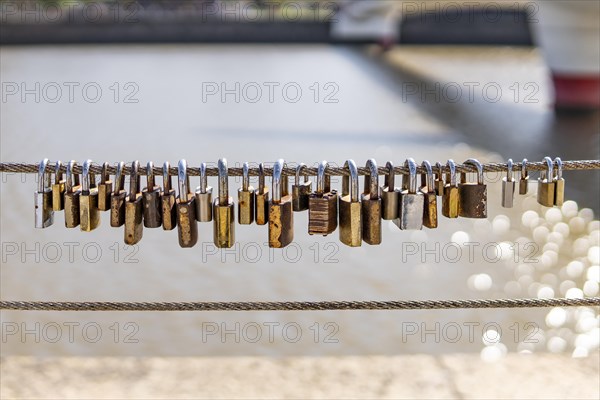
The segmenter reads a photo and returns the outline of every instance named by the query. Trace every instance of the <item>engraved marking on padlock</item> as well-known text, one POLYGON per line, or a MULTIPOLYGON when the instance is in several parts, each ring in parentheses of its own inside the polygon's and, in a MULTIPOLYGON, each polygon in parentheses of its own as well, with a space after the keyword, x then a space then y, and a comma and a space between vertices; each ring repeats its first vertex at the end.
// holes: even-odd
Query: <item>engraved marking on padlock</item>
POLYGON ((463 163, 475 166, 477 170, 477 183, 470 183, 466 181, 466 173, 461 174, 461 183, 459 186, 459 216, 467 218, 487 218, 487 187, 484 182, 483 165, 477 159, 468 159, 463 163))
POLYGON ((388 161, 386 164, 387 173, 385 176, 384 184, 381 190, 382 204, 383 209, 382 214, 382 220, 393 220, 398 218, 400 191, 395 186, 395 177, 394 166, 392 162, 388 161))
POLYGON ((54 212, 52 204, 52 199, 51 176, 46 170, 48 159, 46 158, 39 163, 38 174, 38 190, 34 193, 35 219, 35 228, 46 228, 54 223, 54 212))
POLYGON ((361 195, 363 227, 362 230, 363 241, 371 245, 379 245, 382 240, 382 224, 381 220, 382 210, 382 201, 379 193, 378 174, 377 162, 373 159, 369 159, 366 164, 366 168, 369 169, 369 174, 364 177, 364 187, 363 194, 361 195))
POLYGON ((403 175, 403 185, 407 188, 401 192, 399 204, 399 217, 393 221, 401 230, 421 230, 423 225, 424 195, 418 190, 417 177, 417 166, 413 158, 408 158, 403 165, 409 169, 409 175, 403 175))
POLYGON ((208 185, 208 180, 206 172, 206 163, 202 162, 199 169, 200 171, 200 186, 197 187, 195 192, 196 198, 196 219, 200 222, 210 222, 213 218, 212 212, 213 204, 212 198, 213 188, 208 185))
POLYGON ((437 228, 438 224, 437 195, 436 196, 434 176, 430 162, 426 160, 422 161, 422 166, 427 172, 421 175, 421 186, 420 190, 423 194, 424 198, 423 221, 424 226, 431 229, 437 228))
POLYGON ((111 227, 121 227, 125 222, 125 203, 127 195, 127 191, 124 189, 125 183, 124 162, 122 161, 118 163, 118 164, 115 176, 115 185, 111 194, 110 222, 111 227))
POLYGON ((513 160, 508 158, 507 165, 507 175, 503 178, 502 183, 502 207, 507 208, 512 208, 514 204, 514 195, 516 183, 513 174, 513 160))
POLYGON ((342 179, 342 192, 339 198, 339 238, 342 243, 351 247, 360 247, 362 244, 362 207, 359 197, 359 177, 357 168, 355 162, 350 159, 345 162, 344 167, 348 169, 350 176, 345 175, 342 179))
POLYGON ((257 225, 264 225, 268 223, 269 219, 269 189, 265 187, 265 183, 264 164, 260 163, 258 168, 259 170, 259 183, 258 188, 255 192, 255 217, 257 225))
POLYGON ((172 180, 170 174, 170 163, 166 160, 163 165, 163 189, 161 194, 162 222, 163 230, 173 230, 177 225, 177 216, 176 201, 177 197, 175 189, 172 186, 172 180))
POLYGON ((97 228, 100 224, 100 212, 98 208, 98 191, 96 186, 95 188, 95 177, 91 170, 92 161, 88 159, 89 160, 84 161, 82 168, 82 187, 80 197, 80 227, 81 231, 89 232, 97 228))

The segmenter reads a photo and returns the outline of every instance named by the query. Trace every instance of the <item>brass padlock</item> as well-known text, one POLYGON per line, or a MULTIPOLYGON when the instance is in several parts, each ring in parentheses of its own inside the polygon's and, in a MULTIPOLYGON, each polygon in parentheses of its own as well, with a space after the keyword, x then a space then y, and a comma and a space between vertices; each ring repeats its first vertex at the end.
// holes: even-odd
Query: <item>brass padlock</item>
POLYGON ((328 166, 327 161, 322 161, 319 165, 318 170, 316 191, 309 195, 308 224, 308 232, 310 235, 317 234, 326 236, 336 230, 338 221, 337 209, 338 205, 338 196, 337 191, 331 189, 330 180, 330 176, 325 174, 328 166))
POLYGON ((286 193, 289 191, 283 187, 288 184, 287 180, 282 174, 285 165, 284 160, 280 159, 274 164, 273 169, 272 182, 273 194, 272 199, 269 203, 269 223, 268 227, 269 243, 269 247, 274 248, 282 248, 290 244, 293 240, 293 217, 292 196, 286 193))
POLYGON ((65 220, 65 226, 68 228, 74 228, 80 225, 80 214, 79 210, 80 202, 80 186, 79 175, 74 172, 74 170, 77 164, 74 159, 67 163, 64 201, 65 212, 64 210, 65 220))
POLYGON ((161 196, 162 222, 163 230, 172 230, 177 226, 176 193, 175 189, 172 186, 172 182, 170 174, 170 164, 167 160, 163 165, 163 188, 161 196))
POLYGON ((213 190, 212 187, 208 186, 208 181, 206 171, 206 163, 202 162, 200 168, 200 186, 197 187, 195 192, 196 200, 196 217, 197 221, 202 222, 209 222, 213 220, 212 209, 213 206, 212 195, 213 190))
POLYGON ((437 196, 443 196, 444 192, 445 183, 444 182, 443 165, 439 162, 436 163, 437 174, 436 172, 435 187, 435 191, 437 196))
POLYGON ((483 166, 477 159, 468 159, 463 163, 475 166, 477 170, 477 183, 466 182, 466 172, 461 174, 461 182, 459 186, 459 216, 467 218, 487 218, 487 187, 484 182, 483 166))
POLYGON ((183 248, 191 248, 197 243, 198 237, 198 230, 196 216, 196 198, 194 193, 191 193, 189 179, 187 172, 187 163, 185 159, 181 159, 178 164, 178 179, 179 195, 176 204, 178 223, 177 221, 179 245, 183 248))
POLYGON ((378 169, 375 159, 369 159, 366 164, 366 168, 369 170, 369 174, 364 177, 364 190, 361 196, 362 208, 362 235, 365 242, 371 245, 379 245, 382 240, 382 203, 379 191, 378 176, 378 169))
POLYGON ((447 162, 448 172, 446 178, 446 182, 444 186, 442 198, 442 215, 448 218, 458 218, 459 214, 459 191, 456 178, 456 172, 454 160, 450 159, 447 162))
POLYGON ((235 242, 235 211, 233 199, 229 196, 228 187, 228 173, 227 162, 224 158, 218 160, 218 198, 214 199, 213 206, 214 232, 214 243, 217 248, 229 248, 233 246, 235 242))
POLYGON ((146 168, 147 180, 147 187, 142 191, 143 205, 143 216, 144 226, 148 228, 159 228, 162 224, 162 215, 161 192, 161 187, 155 184, 154 166, 153 162, 149 161, 146 168))
POLYGON ((554 159, 557 166, 557 173, 554 179, 555 185, 555 189, 554 206, 561 206, 564 204, 565 186, 565 181, 563 177, 563 164, 561 159, 558 157, 554 159))
POLYGON ((62 162, 60 160, 55 163, 55 173, 54 182, 52 185, 52 207, 54 211, 60 211, 64 209, 64 197, 66 182, 63 178, 63 174, 61 170, 62 166, 62 162))
POLYGON ((383 208, 382 215, 382 220, 393 220, 398 218, 399 207, 400 191, 395 186, 395 174, 393 162, 388 161, 386 164, 387 174, 384 179, 384 185, 381 189, 382 204, 383 208))
POLYGON ((551 157, 545 157, 543 161, 546 162, 547 167, 547 171, 542 171, 538 180, 538 186, 537 199, 538 203, 543 206, 550 207, 554 207, 555 198, 555 194, 556 184, 553 178, 553 163, 551 157))
POLYGON ((362 207, 359 197, 359 177, 357 168, 355 162, 350 159, 345 162, 344 167, 348 169, 350 176, 343 176, 342 185, 342 192, 339 198, 339 238, 342 243, 351 247, 360 247, 362 243, 362 207))
POLYGON ((45 170, 49 161, 46 157, 39 163, 38 174, 38 190, 34 193, 35 219, 35 228, 46 228, 54 223, 54 213, 52 201, 51 175, 45 170))
POLYGON ((255 190, 255 216, 257 225, 264 225, 268 223, 269 219, 269 189, 265 185, 264 164, 260 162, 259 167, 259 180, 258 189, 255 190))
POLYGON ((113 183, 110 179, 110 175, 108 173, 108 162, 104 162, 102 168, 101 173, 101 177, 100 182, 97 187, 98 189, 98 209, 101 211, 105 211, 110 210, 110 201, 111 195, 113 188, 113 183))
POLYGON ((507 175, 503 178, 502 185, 502 207, 507 208, 512 208, 514 204, 515 180, 513 176, 513 160, 508 158, 507 165, 507 175))
POLYGON ((304 163, 300 163, 296 168, 295 181, 292 187, 293 207, 293 211, 298 212, 308 210, 309 197, 312 191, 312 181, 309 180, 307 175, 305 175, 302 184, 300 181, 300 173, 308 167, 304 163))
POLYGON ((519 194, 521 195, 525 195, 528 193, 529 185, 529 175, 527 169, 527 164, 528 160, 527 159, 523 159, 521 166, 521 171, 519 183, 519 194))
POLYGON ((143 201, 139 173, 139 161, 135 160, 132 164, 130 174, 130 188, 129 193, 125 201, 125 217, 124 240, 126 244, 131 245, 137 244, 142 239, 143 233, 143 201))
POLYGON ((124 190, 125 183, 124 162, 122 161, 118 164, 115 176, 115 185, 111 194, 110 222, 111 227, 121 227, 125 222, 125 204, 127 193, 125 189, 124 190))
POLYGON ((429 161, 426 160, 421 163, 426 172, 421 174, 421 185, 420 190, 423 194, 424 198, 423 221, 423 225, 428 228, 433 229, 438 227, 438 220, 437 197, 435 189, 434 175, 432 169, 432 167, 429 161))
POLYGON ((80 197, 80 227, 81 231, 89 232, 97 228, 100 224, 100 212, 98 208, 98 190, 95 183, 95 175, 91 171, 92 160, 88 160, 84 161, 82 171, 82 187, 80 197))
POLYGON ((415 160, 410 158, 405 161, 404 165, 409 171, 409 175, 403 175, 403 187, 406 186, 406 189, 401 192, 399 204, 399 217, 393 221, 401 230, 421 230, 423 225, 424 201, 424 196, 422 192, 418 190, 417 177, 417 166, 415 160))
POLYGON ((243 162, 243 166, 242 187, 238 189, 238 222, 242 225, 248 225, 254 223, 255 201, 255 192, 253 187, 249 183, 250 180, 249 175, 249 166, 247 162, 243 162))

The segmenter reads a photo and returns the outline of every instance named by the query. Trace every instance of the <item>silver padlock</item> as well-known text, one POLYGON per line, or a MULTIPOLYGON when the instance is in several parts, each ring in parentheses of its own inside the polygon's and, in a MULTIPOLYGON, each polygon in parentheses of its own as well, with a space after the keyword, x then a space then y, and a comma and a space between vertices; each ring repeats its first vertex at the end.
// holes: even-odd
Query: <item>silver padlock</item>
POLYGON ((519 183, 519 194, 521 195, 525 195, 528 193, 529 185, 529 175, 527 169, 527 164, 528 160, 525 158, 522 162, 521 167, 521 171, 519 183))
POLYGON ((557 156, 554 161, 557 167, 557 173, 554 179, 555 186, 554 203, 555 206, 561 206, 564 204, 565 186, 565 181, 563 177, 563 165, 562 160, 557 156))
POLYGON ((515 181, 513 174, 513 160, 508 158, 507 165, 507 176, 503 178, 502 185, 502 207, 507 208, 512 208, 514 203, 515 181))
MULTIPOLYGON (((418 191, 417 184, 417 166, 414 159, 410 158, 405 161, 404 167, 408 167, 409 171, 407 189, 401 192, 400 197, 399 218, 395 219, 394 222, 401 230, 421 230, 423 225, 424 201, 424 197, 422 192, 418 191)), ((403 177, 403 182, 408 178, 405 174, 403 177)))
POLYGON ((202 162, 200 168, 200 186, 198 186, 195 193, 196 199, 196 219, 200 222, 211 222, 213 217, 212 212, 213 205, 212 202, 212 196, 213 188, 207 185, 206 163, 202 162))
POLYGON ((51 176, 45 171, 49 161, 46 157, 39 163, 38 182, 38 190, 34 193, 35 215, 35 228, 46 228, 52 225, 54 221, 54 213, 52 203, 52 199, 51 176))

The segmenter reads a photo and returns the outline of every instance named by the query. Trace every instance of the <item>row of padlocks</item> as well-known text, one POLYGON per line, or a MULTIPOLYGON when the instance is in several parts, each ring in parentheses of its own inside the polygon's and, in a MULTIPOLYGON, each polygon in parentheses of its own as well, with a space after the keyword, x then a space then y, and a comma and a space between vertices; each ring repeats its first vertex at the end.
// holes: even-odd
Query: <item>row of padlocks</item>
MULTIPOLYGON (((328 236, 339 228, 340 242, 352 247, 361 246, 363 241, 371 245, 379 245, 382 240, 382 220, 392 220, 402 231, 438 227, 438 195, 442 200, 442 215, 448 218, 487 218, 487 193, 482 164, 474 158, 464 162, 477 169, 477 182, 467 182, 466 173, 461 173, 459 183, 454 160, 447 160, 447 174, 442 173, 442 164, 436 163, 439 173, 434 173, 430 163, 424 160, 421 165, 425 170, 418 183, 416 163, 411 157, 404 162, 410 174, 403 176, 401 189, 395 186, 394 165, 388 161, 384 184, 380 188, 377 162, 371 158, 365 165, 369 172, 364 179, 364 190, 360 192, 358 168, 352 159, 343 164, 349 175, 343 175, 341 195, 331 187, 327 161, 319 163, 315 191, 306 174, 302 183, 301 175, 306 165, 299 163, 290 195, 287 175, 283 175, 284 160, 278 160, 272 168, 272 196, 265 184, 264 164, 259 164, 259 187, 255 190, 250 183, 248 162, 243 165, 242 187, 238 189, 237 218, 239 224, 268 225, 269 247, 282 248, 292 243, 294 234, 293 213, 308 210, 308 234, 328 236)), ((47 170, 48 158, 39 163, 39 186, 35 196, 35 228, 45 228, 53 224, 54 211, 64 211, 66 227, 90 231, 100 226, 100 211, 110 211, 111 227, 124 227, 124 242, 132 246, 142 240, 143 228, 177 229, 180 247, 193 247, 198 239, 198 223, 214 221, 214 244, 221 248, 233 247, 235 240, 235 204, 228 192, 228 170, 225 158, 218 161, 218 192, 213 201, 212 188, 208 186, 205 162, 200 166, 200 186, 192 193, 186 160, 180 160, 178 166, 178 194, 172 186, 169 162, 163 164, 163 186, 156 185, 152 161, 147 164, 147 185, 142 191, 138 160, 131 165, 129 192, 125 190, 124 162, 119 162, 113 183, 108 173, 108 163, 104 163, 99 183, 91 171, 92 160, 83 162, 81 178, 74 171, 76 163, 73 159, 66 165, 66 179, 62 176, 60 160, 56 164, 54 182, 47 170)), ((537 199, 540 204, 550 207, 563 205, 565 182, 562 175, 562 161, 556 157, 556 175, 553 160, 546 156, 547 169, 540 174, 537 199)), ((516 185, 513 175, 513 162, 509 159, 507 173, 502 182, 502 207, 512 207, 516 185)), ((527 194, 529 178, 524 160, 519 183, 519 194, 527 194)))

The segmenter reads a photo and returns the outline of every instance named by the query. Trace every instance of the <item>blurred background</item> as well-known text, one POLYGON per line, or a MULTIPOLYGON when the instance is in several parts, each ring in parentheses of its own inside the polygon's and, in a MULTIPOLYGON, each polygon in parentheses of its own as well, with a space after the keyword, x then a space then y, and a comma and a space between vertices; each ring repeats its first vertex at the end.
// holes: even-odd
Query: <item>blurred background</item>
MULTIPOLYGON (((361 167, 368 158, 400 164, 406 159, 461 162, 473 156, 483 162, 538 161, 547 155, 568 160, 600 158, 600 2, 594 1, 139 1, 0 1, 0 72, 1 76, 0 151, 2 161, 76 160, 175 163, 184 157, 192 167, 226 157, 231 167, 283 159, 313 165, 324 158, 336 166, 351 158, 361 167)), ((372 397, 407 398, 599 398, 599 317, 598 308, 511 310, 175 313, 2 312, 1 373, 0 392, 6 398, 372 397)), ((34 231, 31 193, 36 189, 36 175, 3 173, 0 192, 2 252, 0 294, 4 300, 75 301, 245 301, 442 299, 598 296, 600 268, 599 171, 565 172, 567 201, 562 208, 542 208, 535 200, 538 173, 531 173, 530 194, 516 197, 512 210, 500 207, 501 174, 487 174, 489 219, 440 219, 439 229, 409 232, 384 221, 383 245, 351 249, 338 242, 338 232, 323 238, 306 234, 307 213, 295 213, 295 243, 282 251, 267 248, 267 226, 236 226, 236 247, 219 251, 212 245, 212 224, 199 224, 200 242, 192 249, 179 249, 175 230, 147 229, 139 246, 124 246, 122 230, 111 228, 105 212, 101 226, 89 234, 64 228, 62 213, 56 213, 53 227, 34 231)), ((234 199, 241 180, 231 177, 228 188, 234 199)))

